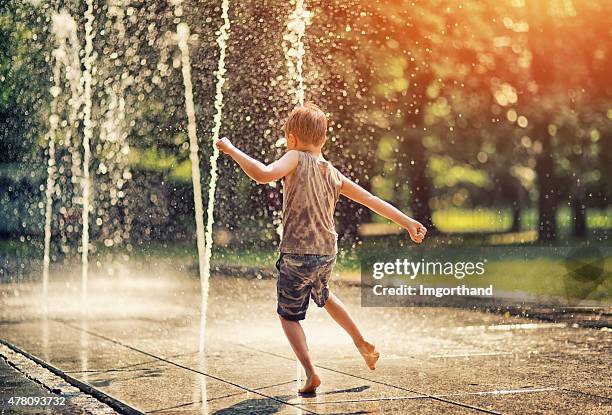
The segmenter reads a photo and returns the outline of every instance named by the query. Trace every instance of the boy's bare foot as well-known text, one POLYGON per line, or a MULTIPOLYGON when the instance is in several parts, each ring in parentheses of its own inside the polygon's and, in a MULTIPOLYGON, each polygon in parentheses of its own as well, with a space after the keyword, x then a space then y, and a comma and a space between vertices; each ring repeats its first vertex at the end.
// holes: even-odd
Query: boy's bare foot
POLYGON ((376 349, 374 345, 365 341, 361 345, 357 345, 358 350, 364 359, 366 363, 370 370, 375 370, 377 362, 380 356, 380 354, 376 349))
POLYGON ((299 394, 313 394, 316 392, 316 388, 320 386, 321 382, 321 381, 320 377, 316 374, 314 374, 310 377, 308 377, 304 385, 301 389, 298 390, 299 394))

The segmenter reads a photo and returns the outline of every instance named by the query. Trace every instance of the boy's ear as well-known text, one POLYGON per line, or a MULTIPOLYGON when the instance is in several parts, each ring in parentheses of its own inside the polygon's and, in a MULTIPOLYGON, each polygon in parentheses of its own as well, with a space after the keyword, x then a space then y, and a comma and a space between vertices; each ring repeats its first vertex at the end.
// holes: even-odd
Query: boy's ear
POLYGON ((293 133, 289 133, 288 136, 287 143, 293 145, 291 146, 296 146, 297 144, 297 138, 293 133))
POLYGON ((325 135, 323 140, 320 145, 321 148, 323 148, 326 144, 328 140, 328 136, 326 135, 325 135))

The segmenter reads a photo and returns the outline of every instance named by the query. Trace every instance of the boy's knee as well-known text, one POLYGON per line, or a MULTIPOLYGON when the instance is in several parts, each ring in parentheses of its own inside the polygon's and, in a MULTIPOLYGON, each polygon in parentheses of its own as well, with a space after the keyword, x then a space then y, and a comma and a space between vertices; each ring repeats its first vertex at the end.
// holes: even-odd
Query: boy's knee
POLYGON ((323 307, 334 306, 335 304, 335 297, 332 293, 328 291, 327 296, 326 294, 324 305, 323 307))
POLYGON ((300 321, 305 319, 305 313, 301 313, 296 315, 286 315, 286 313, 283 313, 279 311, 277 314, 281 323, 286 322, 295 322, 299 323, 300 321))

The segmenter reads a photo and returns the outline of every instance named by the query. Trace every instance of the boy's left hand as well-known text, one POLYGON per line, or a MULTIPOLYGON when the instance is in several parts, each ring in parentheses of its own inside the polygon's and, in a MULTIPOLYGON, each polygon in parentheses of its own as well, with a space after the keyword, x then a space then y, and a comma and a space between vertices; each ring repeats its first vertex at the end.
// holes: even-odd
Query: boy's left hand
POLYGON ((428 230, 419 222, 411 218, 406 225, 405 228, 408 232, 411 238, 414 242, 418 244, 422 242, 428 230))

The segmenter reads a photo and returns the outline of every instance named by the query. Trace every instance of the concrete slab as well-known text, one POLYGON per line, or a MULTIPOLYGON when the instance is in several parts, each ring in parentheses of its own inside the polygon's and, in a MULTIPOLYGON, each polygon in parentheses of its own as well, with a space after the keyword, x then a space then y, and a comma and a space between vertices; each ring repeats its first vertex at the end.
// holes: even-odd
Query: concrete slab
POLYGON ((24 397, 35 397, 53 399, 59 398, 60 396, 52 393, 11 366, 2 358, 0 358, 0 414, 54 414, 69 415, 83 412, 79 407, 71 404, 69 396, 65 396, 62 401, 57 401, 58 405, 36 406, 21 405, 8 403, 11 398, 24 397))
POLYGON ((333 404, 311 405, 306 405, 305 409, 316 411, 317 414, 382 414, 461 414, 461 415, 483 413, 475 410, 430 399, 404 399, 406 400, 384 401, 348 402, 333 404))
POLYGON ((547 414, 579 414, 583 415, 592 414, 607 414, 612 413, 612 400, 591 397, 564 391, 552 391, 548 392, 513 394, 502 394, 490 396, 475 396, 461 397, 462 401, 475 405, 506 414, 524 414, 528 413, 547 414))
POLYGON ((610 381, 602 375, 609 362, 612 333, 472 310, 440 308, 360 308, 359 289, 339 284, 332 290, 343 299, 365 334, 375 342, 384 355, 374 373, 366 368, 347 335, 320 309, 311 305, 304 327, 309 346, 324 382, 317 396, 300 398, 295 395, 296 363, 275 312, 275 281, 231 278, 212 278, 205 353, 198 353, 201 302, 198 281, 170 269, 160 268, 156 274, 109 278, 93 275, 87 304, 81 305, 77 282, 53 276, 46 311, 40 306, 42 300, 36 285, 0 286, 0 337, 20 347, 133 406, 155 413, 271 413, 296 413, 296 407, 316 413, 475 413, 459 404, 513 410, 513 394, 504 394, 500 391, 522 391, 548 387, 550 393, 519 393, 530 413, 551 408, 578 408, 582 405, 594 413, 606 413, 608 407, 598 405, 598 399, 567 392, 563 388, 609 396, 610 381), (418 396, 440 395, 458 405, 418 396))
POLYGON ((84 378, 87 382, 125 402, 139 402, 139 408, 147 412, 158 411, 174 407, 179 407, 219 397, 242 392, 242 390, 217 380, 206 378, 199 374, 174 367, 165 363, 154 363, 129 370, 100 372, 87 374, 84 378))
POLYGON ((147 357, 109 342, 100 341, 100 339, 83 332, 68 329, 63 325, 49 319, 41 319, 17 324, 1 325, 1 337, 36 356, 60 368, 66 372, 81 372, 85 373, 92 370, 103 370, 132 365, 136 365, 150 361, 147 357))

